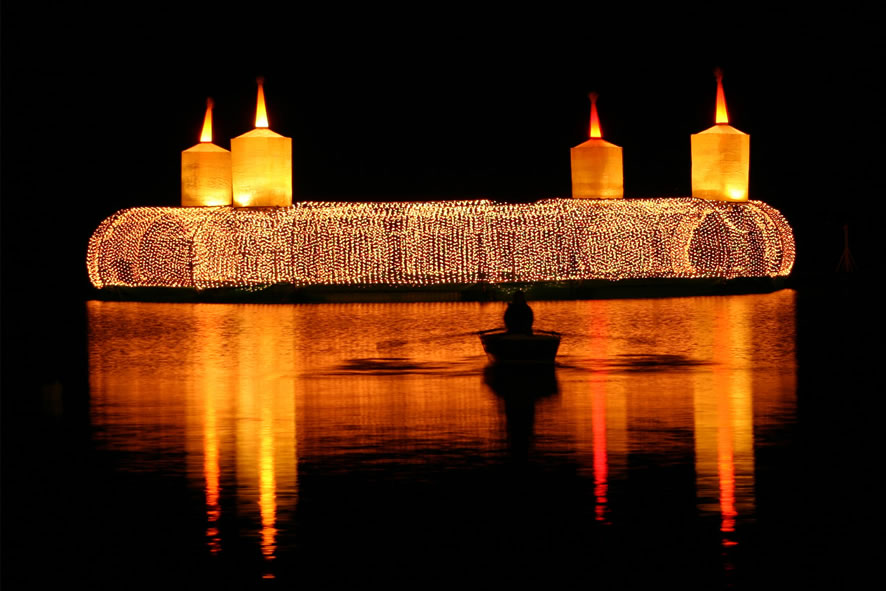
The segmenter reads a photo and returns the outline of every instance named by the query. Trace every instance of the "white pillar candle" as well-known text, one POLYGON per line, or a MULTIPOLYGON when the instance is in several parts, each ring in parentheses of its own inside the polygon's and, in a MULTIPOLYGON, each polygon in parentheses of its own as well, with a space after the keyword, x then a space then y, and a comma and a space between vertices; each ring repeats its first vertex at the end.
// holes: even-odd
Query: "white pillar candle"
POLYGON ((748 201, 749 165, 749 135, 729 125, 722 83, 722 75, 718 70, 717 111, 714 126, 697 134, 691 134, 692 184, 692 195, 699 198, 729 201, 748 201))
POLYGON ((207 108, 200 143, 182 152, 181 161, 181 206, 229 206, 232 202, 231 152, 212 143, 212 100, 208 99, 207 108))
POLYGON ((292 184, 291 139, 269 130, 265 106, 262 80, 259 80, 255 129, 231 140, 233 192, 233 202, 235 207, 256 207, 279 206, 287 207, 292 205, 292 184))
POLYGON ((623 163, 622 148, 602 139, 596 105, 597 93, 591 93, 591 110, 590 139, 579 145, 571 148, 572 196, 576 198, 624 198, 623 180, 623 163))

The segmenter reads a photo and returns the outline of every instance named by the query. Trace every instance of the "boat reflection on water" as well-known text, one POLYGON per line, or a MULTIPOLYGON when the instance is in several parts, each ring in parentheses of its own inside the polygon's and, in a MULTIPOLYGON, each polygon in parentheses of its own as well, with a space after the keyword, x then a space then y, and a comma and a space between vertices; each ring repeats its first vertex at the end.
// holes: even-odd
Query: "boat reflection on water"
POLYGON ((554 364, 490 363, 484 370, 484 382, 503 402, 506 421, 507 435, 509 453, 515 461, 523 462, 527 460, 534 436, 535 414, 536 404, 539 400, 559 394, 559 388, 554 364))

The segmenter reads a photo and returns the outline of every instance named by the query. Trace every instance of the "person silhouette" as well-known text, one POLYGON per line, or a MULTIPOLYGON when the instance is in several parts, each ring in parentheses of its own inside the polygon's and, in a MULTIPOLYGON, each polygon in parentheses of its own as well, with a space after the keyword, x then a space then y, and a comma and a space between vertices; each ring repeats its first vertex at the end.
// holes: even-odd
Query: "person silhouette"
POLYGON ((534 316, 532 309, 526 302, 525 295, 521 289, 514 294, 512 302, 508 304, 507 308, 504 315, 504 322, 508 333, 515 334, 522 334, 531 335, 534 316))

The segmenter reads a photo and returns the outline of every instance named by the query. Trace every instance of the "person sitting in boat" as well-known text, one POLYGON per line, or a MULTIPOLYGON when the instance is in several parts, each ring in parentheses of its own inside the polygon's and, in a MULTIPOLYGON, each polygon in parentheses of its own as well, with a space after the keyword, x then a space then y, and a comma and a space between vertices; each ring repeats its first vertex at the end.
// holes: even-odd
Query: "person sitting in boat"
POLYGON ((508 305, 504 315, 504 322, 508 333, 532 335, 532 326, 534 319, 534 315, 532 309, 526 302, 525 295, 521 289, 514 294, 512 302, 508 305))

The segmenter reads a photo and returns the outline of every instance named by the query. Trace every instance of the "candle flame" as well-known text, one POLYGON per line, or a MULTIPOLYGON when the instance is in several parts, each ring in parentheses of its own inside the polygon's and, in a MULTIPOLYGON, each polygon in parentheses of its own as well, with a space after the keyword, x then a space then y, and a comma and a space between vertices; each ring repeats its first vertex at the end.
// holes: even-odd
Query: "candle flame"
POLYGON ((589 138, 602 138, 601 130, 597 111, 596 102, 598 97, 597 93, 593 92, 588 95, 591 101, 591 110, 590 125, 589 138))
POLYGON ((725 96, 722 83, 722 72, 718 67, 715 71, 715 75, 717 79, 717 88, 716 111, 715 124, 728 124, 729 120, 726 105, 725 96))
POLYGON ((203 126, 200 138, 200 142, 208 143, 212 143, 212 109, 214 105, 212 98, 207 98, 207 107, 203 126))
POLYGON ((263 88, 263 78, 257 78, 258 88, 257 103, 255 124, 256 128, 268 128, 269 126, 265 104, 263 88))

